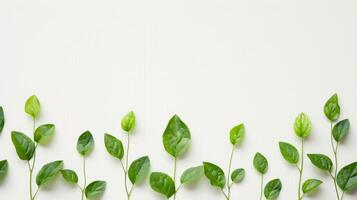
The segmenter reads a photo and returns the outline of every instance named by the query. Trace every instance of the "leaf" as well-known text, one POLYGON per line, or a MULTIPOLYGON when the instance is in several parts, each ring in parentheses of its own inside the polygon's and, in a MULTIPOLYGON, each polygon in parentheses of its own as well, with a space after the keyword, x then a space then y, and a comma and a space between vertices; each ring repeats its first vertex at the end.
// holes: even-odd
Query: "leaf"
POLYGON ((148 156, 144 156, 132 162, 132 163, 129 168, 128 173, 129 178, 133 185, 134 184, 138 183, 144 180, 148 175, 150 171, 150 160, 148 156))
POLYGON ((14 145, 18 156, 21 160, 25 160, 29 161, 33 157, 35 150, 35 145, 33 141, 27 136, 24 134, 20 132, 14 131, 12 131, 11 136, 12 141, 14 145))
POLYGON ((236 126, 231 129, 230 134, 230 141, 233 145, 237 145, 241 144, 244 138, 245 134, 245 128, 244 124, 240 124, 236 126))
POLYGON ((231 175, 231 179, 234 183, 238 183, 240 182, 244 179, 245 175, 245 170, 242 168, 237 168, 239 169, 235 169, 232 173, 231 175))
POLYGON ((158 172, 153 172, 150 176, 150 185, 153 190, 161 194, 165 195, 165 197, 170 198, 176 191, 175 184, 171 177, 164 173, 158 172))
POLYGON ((204 175, 204 170, 203 166, 196 166, 198 167, 193 167, 185 170, 181 176, 180 180, 181 184, 186 184, 195 182, 199 179, 204 175))
POLYGON ((256 170, 262 174, 265 174, 267 172, 268 166, 268 162, 267 160, 261 153, 257 152, 254 157, 253 162, 253 164, 256 170))
POLYGON ((354 162, 344 167, 338 172, 337 177, 337 183, 340 188, 345 192, 353 190, 357 188, 357 162, 354 162))
POLYGON ((63 168, 63 161, 54 161, 43 166, 38 173, 36 177, 36 183, 39 187, 53 180, 56 176, 63 168))
POLYGON ((106 188, 106 182, 104 181, 95 181, 91 183, 85 188, 85 194, 88 199, 97 199, 101 197, 104 193, 106 188))
POLYGON ((338 100, 338 98, 337 94, 334 94, 333 96, 329 98, 327 102, 325 103, 324 108, 324 112, 326 117, 331 121, 335 121, 339 118, 340 112, 340 108, 338 100))
POLYGON ((340 142, 345 138, 348 133, 350 125, 350 123, 348 119, 344 119, 336 124, 335 125, 333 128, 332 133, 334 138, 336 142, 340 142))
POLYGON ((332 168, 333 164, 331 160, 328 156, 321 154, 307 154, 307 155, 314 166, 315 166, 320 169, 325 170, 329 172, 333 169, 332 168))
POLYGON ((109 154, 116 158, 120 159, 121 160, 123 158, 124 154, 124 150, 123 145, 121 141, 115 137, 109 134, 105 134, 104 140, 105 142, 105 146, 109 154))
POLYGON ((222 189, 223 189, 226 183, 226 180, 225 175, 222 169, 218 166, 212 163, 207 162, 203 162, 205 176, 209 179, 211 185, 214 186, 218 187, 222 189))
POLYGON ((92 135, 89 131, 87 131, 80 135, 80 136, 77 142, 77 150, 82 156, 86 156, 89 155, 94 148, 94 139, 92 135))
POLYGON ((282 184, 280 180, 281 179, 274 179, 267 183, 264 189, 264 194, 267 200, 271 200, 276 199, 279 195, 282 189, 282 184))
POLYGON ((190 144, 191 137, 189 129, 185 123, 176 115, 174 115, 170 120, 164 132, 163 137, 163 142, 165 150, 171 155, 176 158, 180 156, 186 152, 190 144))
POLYGON ((279 142, 280 151, 285 160, 292 164, 297 164, 299 160, 299 154, 297 149, 292 145, 288 143, 283 142, 279 142))
POLYGON ((5 118, 3 109, 0 105, 0 135, 2 131, 5 123, 5 118))
POLYGON ((309 179, 307 180, 303 183, 302 190, 304 194, 308 194, 316 190, 323 182, 319 180, 315 179, 309 179))
POLYGON ((4 160, 0 161, 0 181, 1 181, 6 177, 8 170, 8 162, 7 160, 4 160))
POLYGON ((78 182, 78 176, 75 171, 69 169, 65 169, 60 171, 62 175, 62 176, 65 180, 66 181, 69 183, 73 184, 77 184, 78 182))
POLYGON ((55 125, 51 124, 46 124, 39 126, 35 131, 34 136, 34 140, 40 144, 48 144, 53 137, 53 136, 55 132, 55 125))
POLYGON ((34 118, 36 118, 38 115, 40 111, 40 103, 36 95, 32 95, 32 96, 28 98, 25 104, 25 112, 30 115, 34 118))
POLYGON ((133 111, 131 111, 122 118, 121 125, 122 129, 128 133, 132 131, 134 129, 135 125, 135 115, 133 111))
POLYGON ((298 137, 305 138, 309 136, 311 132, 312 128, 312 124, 308 116, 304 113, 300 113, 296 118, 294 124, 294 129, 295 133, 298 137))

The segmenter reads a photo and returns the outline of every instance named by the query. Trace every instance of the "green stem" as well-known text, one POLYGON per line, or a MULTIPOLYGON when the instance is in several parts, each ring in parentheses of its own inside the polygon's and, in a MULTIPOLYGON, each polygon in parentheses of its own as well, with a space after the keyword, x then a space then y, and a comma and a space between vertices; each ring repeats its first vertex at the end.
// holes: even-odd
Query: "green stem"
POLYGON ((299 178, 298 193, 298 200, 302 200, 303 198, 303 196, 301 194, 302 178, 303 171, 304 167, 304 138, 302 138, 301 147, 301 165, 299 169, 299 178))
POLYGON ((264 180, 264 176, 262 173, 261 178, 261 186, 260 190, 261 188, 260 196, 260 200, 262 200, 263 194, 263 184, 264 180))
POLYGON ((235 146, 233 146, 231 152, 229 159, 229 164, 227 177, 228 185, 227 183, 228 187, 228 196, 227 194, 228 199, 230 199, 231 193, 231 187, 232 185, 230 183, 230 177, 232 165, 232 163, 234 152, 235 146))
MULTIPOLYGON (((33 156, 32 160, 32 164, 31 165, 29 161, 28 160, 29 170, 29 184, 30 196, 30 200, 34 200, 35 198, 37 193, 37 191, 35 195, 33 195, 33 183, 32 185, 33 179, 33 173, 36 161, 36 155, 37 143, 35 143, 35 147, 33 156)), ((36 124, 36 120, 34 117, 33 119, 33 135, 35 132, 36 124)))
POLYGON ((125 189, 127 197, 127 200, 130 200, 131 191, 132 189, 129 191, 127 183, 128 181, 127 182, 128 174, 128 169, 129 157, 130 141, 130 134, 128 131, 127 136, 127 148, 125 168, 124 172, 125 174, 124 183, 125 181, 125 189))
POLYGON ((338 147, 339 143, 337 141, 336 146, 334 145, 333 132, 333 124, 331 120, 330 127, 331 143, 333 151, 335 164, 334 172, 333 176, 331 173, 332 180, 333 179, 335 191, 336 192, 337 200, 340 200, 339 190, 338 190, 336 178, 337 177, 338 165, 338 147))
MULTIPOLYGON (((177 159, 175 156, 174 161, 174 167, 173 174, 174 182, 176 185, 176 179, 177 165, 177 159)), ((173 199, 174 197, 174 200, 176 200, 176 195, 177 191, 175 191, 174 195, 173 199)))
POLYGON ((84 155, 83 158, 83 172, 84 182, 82 190, 82 200, 86 199, 85 198, 85 189, 87 185, 87 181, 86 170, 86 161, 84 155))
POLYGON ((225 193, 223 189, 221 189, 221 193, 222 192, 226 199, 227 200, 229 200, 229 198, 226 193, 225 193))

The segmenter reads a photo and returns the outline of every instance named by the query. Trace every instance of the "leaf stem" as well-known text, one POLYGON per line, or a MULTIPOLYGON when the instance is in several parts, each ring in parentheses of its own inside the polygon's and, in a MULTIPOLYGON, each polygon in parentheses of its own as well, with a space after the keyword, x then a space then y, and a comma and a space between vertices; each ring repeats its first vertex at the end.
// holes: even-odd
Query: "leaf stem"
POLYGON ((127 182, 128 176, 128 167, 129 157, 130 141, 130 134, 128 131, 127 136, 127 148, 125 162, 125 168, 124 170, 125 176, 124 180, 125 184, 125 189, 127 197, 127 200, 130 200, 130 197, 133 186, 132 187, 130 191, 129 191, 127 183, 128 181, 127 182))
MULTIPOLYGON (((174 167, 173 174, 174 182, 176 185, 176 180, 177 166, 177 159, 178 158, 174 157, 174 167)), ((174 200, 176 200, 176 194, 178 190, 176 190, 174 194, 174 198, 173 196, 174 200)))
POLYGON ((82 200, 86 199, 84 198, 85 194, 85 190, 87 183, 86 168, 86 161, 84 155, 83 158, 83 172, 84 182, 82 190, 82 200))
MULTIPOLYGON (((39 144, 35 143, 35 147, 33 156, 32 160, 32 164, 31 165, 29 160, 28 162, 29 170, 29 184, 30 196, 30 200, 34 200, 35 198, 37 193, 37 191, 35 195, 33 195, 33 171, 35 166, 36 160, 36 153, 37 145, 39 144)), ((37 118, 33 117, 33 134, 34 136, 36 125, 36 119, 37 118)))
POLYGON ((221 192, 222 192, 226 199, 227 200, 229 200, 229 198, 222 188, 221 187, 221 192))
MULTIPOLYGON (((336 141, 336 146, 334 145, 333 132, 333 124, 331 120, 330 125, 330 127, 331 143, 333 151, 335 164, 334 173, 333 175, 330 173, 333 180, 336 193, 337 197, 338 200, 340 200, 339 190, 338 189, 336 180, 337 176, 338 166, 338 147, 339 143, 337 142, 336 141)), ((342 200, 342 197, 341 198, 342 200)))
POLYGON ((261 188, 260 196, 260 200, 262 200, 263 194, 263 188, 264 176, 265 175, 261 174, 261 186, 260 190, 261 188))
POLYGON ((302 176, 304 167, 304 138, 302 138, 301 145, 301 165, 299 169, 298 167, 299 171, 299 178, 298 193, 298 200, 302 200, 303 198, 303 196, 301 194, 302 176))
POLYGON ((231 193, 231 187, 232 185, 230 183, 230 177, 232 165, 233 156, 234 154, 235 147, 233 144, 231 152, 229 159, 229 164, 227 177, 228 185, 227 183, 228 187, 228 200, 230 199, 231 193))

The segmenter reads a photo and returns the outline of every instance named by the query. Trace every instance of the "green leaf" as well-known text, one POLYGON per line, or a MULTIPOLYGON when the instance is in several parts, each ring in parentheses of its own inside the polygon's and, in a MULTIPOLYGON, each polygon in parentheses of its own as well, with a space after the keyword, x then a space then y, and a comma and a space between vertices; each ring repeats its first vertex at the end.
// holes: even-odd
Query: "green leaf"
POLYGON ((264 189, 264 194, 267 200, 271 200, 276 199, 279 195, 282 189, 282 184, 280 180, 281 179, 274 179, 267 183, 264 189))
POLYGON ((348 119, 344 119, 336 124, 335 125, 333 128, 332 133, 334 138, 336 142, 340 142, 345 138, 348 133, 350 125, 350 123, 348 119))
POLYGON ((170 198, 176 191, 175 184, 171 177, 164 173, 158 172, 153 172, 150 176, 150 185, 153 190, 161 194, 165 195, 165 197, 170 198))
POLYGON ((305 138, 309 136, 311 132, 312 128, 312 124, 308 116, 304 113, 300 113, 296 118, 294 124, 294 129, 295 133, 298 137, 305 138))
POLYGON ((5 123, 5 118, 3 109, 0 105, 0 135, 2 131, 5 123))
POLYGON ((311 193, 317 189, 323 182, 319 180, 315 179, 309 179, 307 180, 303 183, 302 190, 304 194, 308 194, 311 193))
POLYGON ((14 145, 18 156, 21 160, 25 160, 29 161, 33 157, 35 150, 35 145, 33 141, 27 136, 24 134, 20 132, 12 131, 11 136, 12 141, 14 145))
POLYGON ((78 176, 75 171, 68 169, 63 169, 65 170, 61 170, 62 177, 69 183, 73 184, 77 184, 78 182, 78 176))
POLYGON ((54 161, 43 166, 38 173, 36 177, 36 183, 39 187, 53 180, 56 176, 63 168, 63 161, 54 161))
POLYGON ((80 135, 79 139, 78 137, 77 146, 77 150, 82 156, 86 156, 89 155, 94 148, 94 139, 92 135, 89 131, 87 131, 80 135))
POLYGON ((186 184, 195 182, 199 179, 204 175, 204 170, 203 166, 196 166, 198 167, 193 167, 185 170, 181 176, 180 180, 181 184, 186 184))
POLYGON ((245 170, 243 168, 239 168, 237 169, 236 169, 232 172, 231 177, 232 182, 237 183, 241 182, 244 179, 245 175, 245 170))
POLYGON ((7 160, 4 160, 0 161, 0 181, 1 181, 6 177, 8 170, 8 162, 7 160))
POLYGON ((150 160, 148 156, 144 156, 132 162, 132 163, 129 168, 128 173, 129 178, 133 185, 134 184, 138 183, 144 180, 148 175, 150 171, 150 160))
POLYGON ((253 164, 255 168, 259 173, 264 174, 267 172, 268 166, 268 162, 267 160, 261 153, 257 152, 254 157, 253 162, 253 164))
POLYGON ((297 164, 299 160, 299 154, 297 149, 292 145, 288 143, 284 142, 279 142, 280 151, 285 160, 292 164, 297 164))
POLYGON ((91 183, 85 188, 85 194, 88 199, 97 199, 101 197, 104 193, 106 188, 106 182, 104 181, 95 181, 91 183))
POLYGON ((209 179, 211 185, 214 186, 218 187, 222 189, 223 189, 226 183, 226 178, 224 173, 222 169, 218 166, 212 163, 207 162, 203 162, 205 176, 209 179))
POLYGON ((241 144, 244 138, 245 134, 245 128, 244 124, 240 124, 236 126, 231 129, 230 134, 230 141, 233 145, 237 145, 241 144))
POLYGON ((105 146, 109 154, 116 158, 120 159, 121 160, 123 158, 124 154, 124 150, 123 145, 121 141, 115 137, 109 134, 105 134, 104 140, 105 142, 105 146))
POLYGON ((35 118, 37 117, 40 111, 40 103, 36 95, 32 95, 32 96, 28 98, 25 104, 25 112, 35 118))
POLYGON ((344 167, 338 172, 337 177, 337 183, 340 188, 344 191, 347 192, 353 190, 357 188, 357 162, 354 162, 344 167))
POLYGON ((121 126, 123 130, 129 133, 134 129, 135 125, 135 115, 133 111, 130 112, 123 117, 121 122, 121 126))
POLYGON ((176 158, 180 156, 186 152, 190 144, 191 137, 189 129, 185 123, 176 115, 174 115, 170 120, 164 132, 163 137, 163 143, 166 151, 171 155, 176 158))
POLYGON ((324 112, 326 117, 331 121, 335 121, 339 118, 340 112, 340 108, 338 100, 338 98, 337 94, 334 94, 333 96, 329 98, 327 102, 325 103, 324 108, 324 112))
POLYGON ((307 155, 314 166, 315 166, 320 169, 330 172, 332 169, 333 164, 331 160, 328 156, 321 154, 307 154, 307 155))
POLYGON ((53 137, 55 132, 55 125, 51 124, 46 124, 39 126, 35 131, 34 136, 34 140, 40 144, 48 144, 53 137))

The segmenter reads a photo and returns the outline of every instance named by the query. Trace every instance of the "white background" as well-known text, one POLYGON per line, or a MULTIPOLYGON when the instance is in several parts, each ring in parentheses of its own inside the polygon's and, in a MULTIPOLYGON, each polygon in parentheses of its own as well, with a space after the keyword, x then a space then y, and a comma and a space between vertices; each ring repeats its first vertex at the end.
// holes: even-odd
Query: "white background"
MULTIPOLYGON (((233 188, 233 199, 259 199, 259 177, 252 166, 252 158, 257 151, 263 152, 269 160, 270 167, 266 179, 281 178, 284 187, 279 199, 295 199, 298 176, 296 169, 283 161, 278 149, 278 141, 286 141, 298 145, 300 140, 293 134, 292 124, 296 115, 304 111, 310 116, 314 126, 313 132, 306 144, 306 151, 324 153, 332 156, 329 138, 329 124, 322 111, 323 103, 335 92, 339 93, 342 110, 342 118, 349 118, 352 124, 350 134, 340 149, 340 164, 344 165, 357 160, 356 152, 357 136, 354 126, 357 122, 356 60, 357 48, 357 2, 353 0, 301 0, 297 1, 277 0, 230 1, 216 0, 189 0, 173 1, 169 0, 131 1, 109 0, 100 1, 88 0, 0 0, 0 103, 6 111, 6 126, 0 138, 0 159, 9 159, 10 165, 9 177, 0 186, 0 199, 28 200, 28 171, 26 163, 18 159, 10 139, 10 130, 19 130, 31 135, 31 119, 24 112, 24 102, 31 94, 37 94, 42 104, 42 112, 38 123, 55 123, 57 127, 56 136, 50 146, 39 148, 36 170, 47 162, 59 159, 65 160, 65 167, 74 169, 81 174, 81 159, 75 148, 78 136, 87 129, 95 135, 96 149, 88 160, 88 180, 103 179, 109 183, 103 200, 124 199, 123 176, 119 163, 107 154, 103 144, 103 133, 109 132, 124 140, 125 136, 120 129, 120 119, 129 109, 137 113, 137 127, 133 136, 130 160, 146 154, 151 158, 153 171, 172 173, 172 159, 164 150, 160 139, 169 117, 176 113, 188 124, 192 134, 192 145, 189 152, 178 163, 179 174, 187 167, 198 165, 204 160, 218 163, 226 170, 231 147, 228 138, 229 129, 240 122, 245 122, 247 135, 244 145, 237 150, 233 162, 234 167, 244 167, 247 171, 246 180, 233 188)), ((223 198, 218 190, 210 187, 207 180, 202 179, 198 184, 181 190, 176 199, 190 200, 199 199, 215 200, 223 198)), ((76 188, 66 185, 60 177, 51 187, 40 191, 38 200, 80 199, 80 193, 76 188)), ((327 175, 317 170, 306 160, 305 178, 320 178, 325 182, 318 193, 305 199, 336 199, 332 183, 327 175)), ((134 190, 132 199, 147 200, 164 199, 151 190, 148 184, 143 184, 134 190)), ((356 194, 344 196, 346 200, 356 198, 356 194)))

